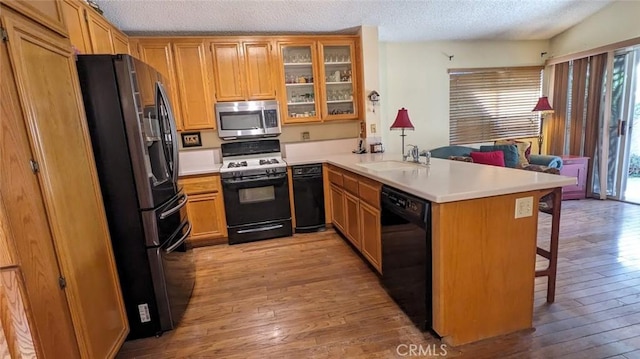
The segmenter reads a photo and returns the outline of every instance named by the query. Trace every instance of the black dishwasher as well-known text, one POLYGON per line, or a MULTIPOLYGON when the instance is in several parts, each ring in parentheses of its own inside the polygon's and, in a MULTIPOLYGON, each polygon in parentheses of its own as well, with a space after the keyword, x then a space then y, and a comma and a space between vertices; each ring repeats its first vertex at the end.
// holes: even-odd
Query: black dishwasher
POLYGON ((295 233, 308 232, 312 232, 325 230, 325 211, 322 168, 322 164, 306 165, 292 166, 292 176, 295 213, 295 233))
POLYGON ((387 186, 383 186, 381 192, 381 238, 382 260, 382 283, 388 293, 420 330, 430 330, 432 325, 432 285, 430 211, 430 203, 425 200, 387 186))

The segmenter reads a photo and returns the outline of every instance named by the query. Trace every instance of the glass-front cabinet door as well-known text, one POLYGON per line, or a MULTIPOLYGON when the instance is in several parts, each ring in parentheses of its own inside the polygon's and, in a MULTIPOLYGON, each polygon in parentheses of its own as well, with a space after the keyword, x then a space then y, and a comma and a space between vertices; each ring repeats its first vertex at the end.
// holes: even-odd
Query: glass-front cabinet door
POLYGON ((355 64, 355 41, 345 41, 320 42, 320 58, 322 62, 321 70, 321 74, 323 82, 322 91, 322 97, 325 101, 323 111, 323 116, 325 120, 344 120, 357 118, 357 109, 356 76, 354 62, 355 64))
POLYGON ((316 42, 296 42, 294 43, 279 43, 280 62, 282 67, 282 74, 284 81, 284 90, 280 98, 282 110, 281 115, 284 123, 314 122, 320 120, 317 91, 317 67, 316 63, 317 59, 316 46, 316 42))

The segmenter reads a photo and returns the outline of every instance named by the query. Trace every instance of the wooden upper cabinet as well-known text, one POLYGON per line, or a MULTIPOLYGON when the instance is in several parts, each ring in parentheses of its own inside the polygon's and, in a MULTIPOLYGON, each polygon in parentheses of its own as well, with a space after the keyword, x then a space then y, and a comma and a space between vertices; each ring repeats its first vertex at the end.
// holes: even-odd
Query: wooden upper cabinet
POLYGON ((173 44, 173 53, 175 61, 175 65, 177 81, 177 87, 181 101, 180 101, 183 124, 183 129, 187 130, 206 129, 215 128, 215 122, 213 113, 213 94, 210 88, 211 84, 210 77, 210 67, 205 42, 197 40, 176 40, 173 44))
POLYGON ((141 57, 139 47, 139 40, 135 38, 130 38, 128 39, 129 45, 129 54, 139 59, 141 59, 141 57))
POLYGON ((359 75, 358 71, 360 60, 356 39, 350 35, 344 37, 299 39, 278 41, 278 80, 281 91, 278 95, 282 107, 281 115, 284 123, 322 122, 332 120, 357 120, 361 110, 359 100, 359 75))
POLYGON ((71 43, 81 54, 129 54, 129 41, 127 36, 112 25, 93 9, 80 0, 61 0, 61 4, 71 43))
POLYGON ((76 48, 79 53, 84 54, 92 54, 91 42, 88 32, 84 6, 79 2, 75 0, 63 0, 61 4, 71 44, 76 48))
POLYGON ((65 16, 64 18, 62 3, 57 0, 2 0, 3 3, 41 24, 46 26, 62 35, 67 35, 67 28, 65 24, 65 16))
POLYGON ((318 42, 319 48, 318 54, 319 72, 319 79, 322 102, 322 116, 323 120, 343 120, 358 119, 358 95, 357 66, 353 65, 357 63, 356 44, 355 40, 327 40, 318 42))
POLYGON ((114 48, 112 38, 112 34, 111 25, 107 22, 98 14, 91 10, 85 9, 87 24, 91 45, 92 53, 97 54, 114 54, 114 48))
POLYGON ((279 95, 282 123, 292 123, 318 122, 322 120, 319 106, 320 100, 318 83, 317 54, 317 42, 303 39, 299 40, 278 42, 278 52, 279 78, 281 89, 279 95))
POLYGON ((246 95, 247 99, 251 100, 274 99, 276 95, 275 89, 274 72, 272 57, 272 46, 271 42, 265 41, 259 42, 243 42, 243 55, 245 67, 246 95))
POLYGON ((130 54, 128 37, 124 34, 117 30, 112 29, 111 34, 112 32, 112 39, 114 54, 130 54))
POLYGON ((215 96, 217 101, 240 101, 245 99, 244 92, 242 86, 243 81, 241 73, 242 63, 241 56, 241 44, 238 42, 212 42, 211 46, 213 66, 215 79, 215 96))
POLYGON ((177 88, 177 83, 174 70, 174 63, 172 49, 171 39, 163 38, 139 38, 140 59, 145 62, 161 73, 164 78, 164 84, 169 94, 173 112, 178 130, 182 130, 182 119, 180 110, 179 99, 177 88))
POLYGON ((213 65, 215 80, 215 92, 217 101, 262 100, 275 99, 275 87, 272 56, 272 46, 270 41, 245 41, 225 42, 215 41, 210 44, 213 57, 213 65))

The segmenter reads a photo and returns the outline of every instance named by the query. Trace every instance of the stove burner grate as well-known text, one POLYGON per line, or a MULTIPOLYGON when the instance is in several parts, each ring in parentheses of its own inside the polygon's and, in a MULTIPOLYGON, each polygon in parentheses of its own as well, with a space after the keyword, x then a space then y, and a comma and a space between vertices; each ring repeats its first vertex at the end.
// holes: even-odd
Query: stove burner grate
POLYGON ((232 162, 228 164, 228 168, 234 168, 243 167, 247 167, 248 165, 247 161, 242 161, 240 162, 232 162))
POLYGON ((273 159, 260 159, 259 164, 260 165, 278 164, 280 162, 275 158, 271 158, 273 159))

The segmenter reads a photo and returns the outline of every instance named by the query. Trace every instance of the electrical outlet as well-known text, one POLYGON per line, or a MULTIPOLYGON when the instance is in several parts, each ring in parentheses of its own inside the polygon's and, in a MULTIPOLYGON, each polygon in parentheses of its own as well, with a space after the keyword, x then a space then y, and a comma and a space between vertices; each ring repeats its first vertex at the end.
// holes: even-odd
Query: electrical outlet
POLYGON ((515 204, 515 219, 520 218, 529 217, 533 215, 533 197, 526 197, 522 198, 517 198, 515 204))
POLYGON ((376 133, 376 124, 372 124, 370 125, 371 133, 374 134, 376 133))
POLYGON ((310 139, 310 135, 309 131, 305 131, 301 133, 302 139, 304 141, 305 141, 310 139))

